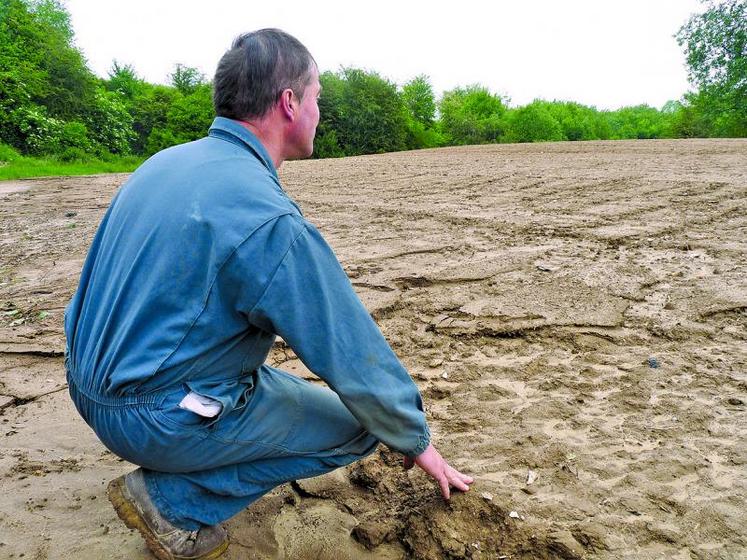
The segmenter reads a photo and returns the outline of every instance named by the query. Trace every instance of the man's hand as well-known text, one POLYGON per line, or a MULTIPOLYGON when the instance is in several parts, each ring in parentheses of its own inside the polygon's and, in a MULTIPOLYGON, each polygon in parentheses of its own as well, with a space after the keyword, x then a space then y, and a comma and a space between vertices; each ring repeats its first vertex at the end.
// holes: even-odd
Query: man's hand
MULTIPOLYGON (((464 492, 469 491, 469 484, 473 483, 473 478, 463 474, 450 466, 443 458, 433 445, 429 444, 425 451, 414 459, 414 464, 416 464, 439 483, 443 497, 448 500, 450 497, 450 486, 464 492)), ((406 456, 404 463, 405 468, 411 468, 413 464, 413 460, 406 456)))

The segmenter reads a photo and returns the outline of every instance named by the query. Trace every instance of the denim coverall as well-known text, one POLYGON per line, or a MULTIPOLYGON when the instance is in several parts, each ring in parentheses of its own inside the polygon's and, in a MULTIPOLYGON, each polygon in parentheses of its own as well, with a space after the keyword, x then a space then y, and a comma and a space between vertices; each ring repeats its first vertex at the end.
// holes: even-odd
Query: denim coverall
POLYGON ((71 396, 80 414, 112 452, 143 467, 149 494, 164 517, 181 528, 192 530, 224 521, 282 482, 319 475, 366 456, 381 442, 411 457, 424 451, 430 440, 419 391, 360 301, 330 247, 282 189, 270 157, 258 139, 236 121, 217 117, 206 138, 162 151, 145 162, 118 191, 100 225, 82 270, 79 286, 65 313, 66 365, 71 396), (282 336, 309 369, 327 382, 332 391, 263 364, 277 335, 282 336), (190 390, 216 400, 223 406, 217 417, 209 419, 177 406, 190 390))

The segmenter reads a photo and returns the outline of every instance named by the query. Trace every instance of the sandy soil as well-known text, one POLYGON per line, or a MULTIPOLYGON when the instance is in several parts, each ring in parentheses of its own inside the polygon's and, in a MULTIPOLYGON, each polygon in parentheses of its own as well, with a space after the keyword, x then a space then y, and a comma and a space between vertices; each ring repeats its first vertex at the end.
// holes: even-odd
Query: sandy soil
MULTIPOLYGON (((575 143, 471 147, 285 164, 282 174, 285 187, 334 246, 355 287, 425 395, 430 423, 445 456, 477 479, 472 491, 445 503, 422 473, 400 470, 396 456, 383 450, 365 462, 328 476, 283 486, 229 522, 232 539, 227 558, 482 558, 611 558, 747 559, 747 140, 575 143)), ((124 175, 17 182, 0 194, 0 558, 148 558, 142 540, 119 523, 104 494, 106 482, 131 468, 104 449, 71 408, 64 385, 62 311, 74 289, 85 252, 99 220, 124 175)), ((278 342, 271 361, 300 375, 311 376, 290 350, 278 342)))

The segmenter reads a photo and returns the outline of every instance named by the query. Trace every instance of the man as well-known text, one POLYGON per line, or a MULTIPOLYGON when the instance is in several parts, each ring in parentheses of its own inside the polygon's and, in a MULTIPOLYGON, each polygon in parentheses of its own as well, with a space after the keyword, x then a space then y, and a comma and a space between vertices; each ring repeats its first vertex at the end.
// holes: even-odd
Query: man
POLYGON ((267 29, 240 36, 220 61, 214 81, 217 117, 205 139, 164 150, 145 162, 119 190, 99 227, 81 274, 80 285, 65 313, 69 391, 81 415, 110 450, 141 468, 111 482, 107 494, 126 526, 138 529, 157 558, 216 558, 228 547, 223 522, 281 483, 327 472, 369 455, 380 441, 403 454, 437 480, 446 499, 450 485, 465 492, 472 480, 449 466, 431 444, 419 392, 356 295, 331 249, 282 189, 276 171, 285 160, 311 156, 319 114, 317 99, 321 90, 315 61, 300 42, 279 30, 267 29), (320 387, 263 364, 278 334, 332 390, 320 387))

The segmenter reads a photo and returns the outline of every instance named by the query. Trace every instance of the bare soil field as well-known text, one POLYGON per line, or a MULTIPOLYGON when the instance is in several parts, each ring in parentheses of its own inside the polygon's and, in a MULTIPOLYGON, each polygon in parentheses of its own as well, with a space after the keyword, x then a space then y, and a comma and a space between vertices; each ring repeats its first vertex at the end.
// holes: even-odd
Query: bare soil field
MULTIPOLYGON (((445 502, 422 472, 401 470, 398 456, 382 448, 366 461, 330 475, 282 486, 230 521, 229 559, 530 559, 747 559, 747 140, 681 140, 478 146, 284 164, 281 175, 286 189, 334 247, 359 295, 422 390, 436 443, 457 468, 476 477, 472 490, 445 502)), ((124 175, 26 181, 0 185, 0 558, 53 559, 149 558, 142 539, 124 527, 105 497, 106 482, 132 468, 107 451, 78 416, 67 396, 63 363, 62 312, 76 285, 83 259, 101 216, 124 175)), ((280 340, 270 356, 272 364, 306 377, 314 377, 280 340)))

